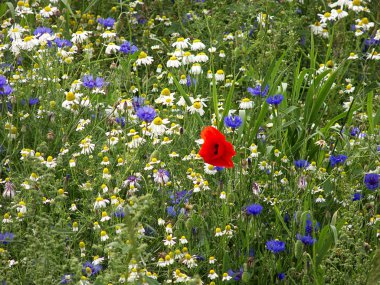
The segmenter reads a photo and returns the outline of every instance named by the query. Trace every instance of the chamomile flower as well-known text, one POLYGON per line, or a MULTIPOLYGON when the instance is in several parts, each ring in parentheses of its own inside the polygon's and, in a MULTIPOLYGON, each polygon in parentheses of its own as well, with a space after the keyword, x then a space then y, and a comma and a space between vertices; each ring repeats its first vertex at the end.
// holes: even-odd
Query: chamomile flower
POLYGON ((72 34, 72 38, 71 41, 75 44, 81 44, 86 40, 87 40, 91 32, 87 31, 80 30, 72 34))
POLYGON ((198 39, 194 39, 192 44, 191 45, 191 50, 194 51, 202 50, 206 48, 206 46, 198 39))
POLYGON ((172 44, 172 47, 177 48, 182 50, 188 48, 189 46, 189 39, 186 39, 182 37, 178 37, 180 38, 177 38, 176 42, 172 44))
POLYGON ((178 60, 176 56, 172 56, 168 61, 166 65, 167 65, 168 68, 173 67, 173 68, 177 68, 181 66, 181 62, 178 60))
POLYGON ((94 145, 91 141, 91 137, 87 136, 86 138, 82 139, 79 145, 81 149, 81 154, 91 154, 93 151, 95 147, 95 143, 94 145))
POLYGON ((136 64, 137 66, 146 65, 144 66, 149 65, 153 63, 153 57, 149 56, 143 51, 141 51, 139 55, 137 61, 136 59, 136 64))
POLYGON ((109 200, 103 198, 99 195, 96 199, 95 204, 94 202, 94 207, 95 211, 97 209, 105 208, 109 202, 109 200))
POLYGON ((176 237, 174 237, 170 234, 166 237, 167 238, 163 240, 165 246, 168 246, 169 248, 173 247, 176 243, 176 237))

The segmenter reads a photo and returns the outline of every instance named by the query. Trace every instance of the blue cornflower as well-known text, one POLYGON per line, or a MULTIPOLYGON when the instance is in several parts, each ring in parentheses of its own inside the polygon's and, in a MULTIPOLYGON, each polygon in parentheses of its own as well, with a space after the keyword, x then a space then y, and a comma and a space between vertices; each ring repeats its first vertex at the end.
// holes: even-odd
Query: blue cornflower
POLYGON ((39 98, 29 98, 29 106, 37 105, 39 102, 39 98))
POLYGON ((257 87, 251 88, 253 87, 248 87, 247 90, 252 96, 258 96, 265 97, 268 93, 269 89, 269 85, 266 85, 264 89, 262 91, 262 86, 260 85, 255 86, 257 87))
POLYGON ((121 218, 121 219, 125 217, 125 213, 123 209, 118 209, 118 210, 114 212, 114 216, 117 218, 121 218))
POLYGON ((315 240, 311 235, 305 235, 303 236, 299 234, 297 234, 297 240, 299 240, 305 245, 312 245, 316 242, 316 238, 315 240))
POLYGON ((144 121, 149 123, 153 121, 156 116, 156 112, 155 109, 149 106, 146 106, 139 108, 136 113, 136 114, 140 120, 144 121))
POLYGON ((174 192, 174 193, 170 195, 171 203, 175 205, 178 204, 182 203, 180 202, 185 202, 185 204, 188 200, 188 198, 192 193, 192 191, 183 190, 183 191, 174 192))
POLYGON ((92 89, 96 87, 99 88, 103 87, 105 83, 104 84, 104 79, 100 77, 96 77, 96 79, 94 79, 92 75, 85 75, 83 78, 83 86, 88 87, 86 88, 92 89))
POLYGON ((88 261, 87 262, 83 264, 82 268, 82 272, 88 276, 92 276, 97 274, 102 268, 102 266, 98 264, 96 265, 88 261))
POLYGON ((60 284, 68 284, 72 282, 73 280, 72 278, 75 276, 72 274, 66 274, 61 277, 61 281, 60 284))
POLYGON ((244 272, 243 268, 240 268, 239 271, 234 271, 231 269, 230 269, 227 271, 228 275, 234 279, 236 281, 240 281, 242 278, 242 276, 244 272))
POLYGON ((299 169, 308 167, 311 164, 306 160, 301 160, 303 159, 294 161, 294 163, 295 167, 299 169))
POLYGON ((353 194, 352 202, 353 201, 358 201, 362 199, 363 197, 363 195, 359 192, 357 192, 353 194))
POLYGON ((224 123, 226 127, 229 127, 233 129, 239 128, 242 124, 242 118, 238 116, 228 116, 224 118, 224 123))
POLYGON ((280 280, 284 280, 286 276, 285 273, 279 273, 277 276, 278 279, 280 280))
POLYGON ((276 94, 278 95, 271 96, 266 99, 266 102, 271 105, 274 105, 276 107, 283 101, 284 97, 282 94, 276 94))
POLYGON ((342 164, 347 160, 347 156, 345 155, 340 154, 340 155, 335 156, 331 155, 330 158, 330 163, 331 167, 333 167, 338 164, 342 164))
POLYGON ((351 127, 350 134, 350 135, 355 137, 359 135, 360 131, 361 130, 357 127, 353 127, 352 129, 351 127))
POLYGON ((175 217, 177 214, 175 208, 172 206, 168 206, 167 208, 167 212, 168 216, 175 217))
POLYGON ((214 168, 213 169, 219 172, 224 170, 226 168, 224 167, 218 166, 214 166, 214 168))
POLYGON ((38 27, 34 30, 33 35, 37 37, 38 38, 44 34, 46 33, 52 35, 53 35, 53 31, 50 28, 41 26, 42 27, 38 27))
POLYGON ((119 51, 125 54, 133 54, 138 51, 138 48, 134 45, 133 45, 128 41, 124 41, 121 45, 119 51))
POLYGON ((101 18, 98 18, 97 22, 107 28, 112 28, 114 25, 116 21, 114 18, 109 17, 105 19, 101 18))
POLYGON ((6 96, 10 95, 13 91, 13 90, 9 84, 7 84, 7 80, 5 76, 0 75, 0 95, 3 96, 5 95, 6 96))
POLYGON ((143 97, 134 96, 132 99, 132 104, 135 111, 137 111, 139 108, 144 106, 145 100, 143 97))
POLYGON ((116 123, 121 125, 121 127, 125 127, 126 121, 125 117, 116 117, 116 123))
POLYGON ((309 219, 306 220, 305 229, 305 233, 309 235, 311 235, 313 231, 313 224, 311 220, 309 219))
POLYGON ((373 190, 379 187, 379 179, 380 175, 375 173, 367 173, 364 178, 364 182, 368 190, 373 190))
POLYGON ((0 233, 0 243, 3 243, 4 245, 8 243, 13 240, 14 236, 14 234, 12 233, 7 232, 3 233, 0 233))
POLYGON ((61 48, 66 47, 64 46, 71 47, 73 45, 71 41, 64 39, 59 38, 55 38, 54 41, 56 43, 57 47, 61 48))
POLYGON ((246 211, 247 215, 254 215, 254 216, 258 215, 262 212, 263 208, 260 204, 252 204, 246 207, 246 211))
POLYGON ((284 251, 285 249, 285 242, 278 240, 271 240, 266 242, 266 248, 270 251, 274 253, 278 253, 284 251))

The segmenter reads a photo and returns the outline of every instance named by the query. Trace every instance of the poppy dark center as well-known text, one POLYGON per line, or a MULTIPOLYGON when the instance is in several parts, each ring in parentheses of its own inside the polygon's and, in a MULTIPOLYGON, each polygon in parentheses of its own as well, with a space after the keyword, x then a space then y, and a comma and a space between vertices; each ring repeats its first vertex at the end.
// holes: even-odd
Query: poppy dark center
POLYGON ((218 153, 219 144, 215 144, 214 147, 215 150, 214 153, 216 156, 218 153))

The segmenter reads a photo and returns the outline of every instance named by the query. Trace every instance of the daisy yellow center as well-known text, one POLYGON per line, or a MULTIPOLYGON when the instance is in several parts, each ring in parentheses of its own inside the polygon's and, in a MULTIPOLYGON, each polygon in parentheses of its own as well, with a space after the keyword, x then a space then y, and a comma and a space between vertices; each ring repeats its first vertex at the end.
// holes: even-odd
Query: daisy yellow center
POLYGON ((349 84, 346 86, 346 90, 351 90, 352 89, 352 85, 350 84, 349 84))
POLYGON ((168 88, 164 88, 161 93, 161 95, 168 96, 170 95, 170 90, 168 88))
POLYGON ((147 58, 147 54, 146 53, 142 51, 141 53, 140 51, 139 58, 140 59, 142 59, 147 58))
POLYGON ((18 4, 16 5, 21 7, 25 5, 24 1, 19 1, 16 3, 18 4))
POLYGON ((319 25, 320 27, 320 22, 315 22, 315 24, 314 25, 318 27, 319 25))
POLYGON ((186 52, 182 55, 185 57, 191 56, 191 53, 187 51, 188 52, 186 52))
POLYGON ((66 100, 69 101, 73 101, 75 98, 75 94, 72 92, 68 92, 66 95, 66 100))
POLYGON ((324 17, 328 18, 329 17, 331 16, 331 13, 327 12, 325 14, 324 12, 324 17))
POLYGON ((161 118, 160 117, 156 117, 153 121, 154 124, 157 125, 161 125, 163 122, 161 118))
POLYGON ((355 56, 355 53, 351 52, 350 55, 351 57, 355 56))
POLYGON ((362 18, 361 22, 363 23, 361 24, 366 24, 366 26, 369 22, 368 18, 364 17, 366 18, 362 18))
POLYGON ((107 156, 106 155, 103 159, 103 162, 108 162, 109 160, 107 156))
POLYGON ((28 42, 32 40, 33 38, 33 36, 27 36, 24 38, 24 42, 28 42))
POLYGON ((51 12, 51 7, 47 6, 43 9, 47 12, 51 12))
POLYGON ((200 109, 201 107, 201 102, 197 101, 193 103, 193 107, 197 109, 200 109))
POLYGON ((361 2, 360 0, 353 0, 352 4, 355 6, 360 6, 361 2))
POLYGON ((83 31, 77 31, 76 34, 78 35, 83 34, 83 31))
POLYGON ((104 198, 98 197, 96 198, 96 202, 100 202, 104 200, 102 199, 104 198))
POLYGON ((177 39, 177 42, 183 42, 185 40, 183 39, 185 38, 181 37, 177 39))
POLYGON ((106 231, 101 231, 101 236, 103 237, 107 235, 106 231))
POLYGON ((243 101, 242 102, 246 103, 250 102, 250 99, 249 98, 245 98, 241 100, 243 101))
POLYGON ((102 217, 107 217, 107 215, 108 217, 107 212, 103 211, 102 213, 102 217))
POLYGON ((103 174, 108 174, 109 172, 108 168, 104 168, 103 170, 103 174))
POLYGON ((224 73, 224 71, 222 70, 217 70, 216 74, 217 73, 219 75, 223 75, 224 73))
POLYGON ((17 28, 15 28, 11 30, 13 31, 11 32, 15 33, 19 32, 19 29, 17 28))
POLYGON ((193 42, 193 43, 197 43, 201 42, 199 39, 195 39, 193 42))
POLYGON ((178 59, 174 56, 173 56, 171 57, 170 58, 171 61, 177 60, 178 59))
POLYGON ((47 161, 48 162, 52 162, 53 161, 53 157, 52 156, 48 156, 47 161))

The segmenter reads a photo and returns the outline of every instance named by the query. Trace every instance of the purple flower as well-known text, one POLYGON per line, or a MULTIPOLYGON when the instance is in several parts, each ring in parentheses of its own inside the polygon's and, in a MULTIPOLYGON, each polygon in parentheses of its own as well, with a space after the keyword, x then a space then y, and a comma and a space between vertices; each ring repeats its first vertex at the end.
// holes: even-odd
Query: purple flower
POLYGON ((139 108, 136 113, 136 114, 140 120, 144 121, 148 123, 152 122, 156 116, 156 112, 155 109, 149 106, 146 106, 139 108))
POLYGON ((276 107, 282 102, 284 98, 282 94, 276 94, 278 95, 271 96, 266 99, 266 102, 271 105, 274 105, 276 107))
POLYGON ((86 88, 92 89, 96 87, 99 88, 103 87, 105 83, 103 78, 97 76, 95 80, 92 75, 85 75, 83 78, 83 86, 88 87, 86 88))
POLYGON ((281 252, 285 250, 285 242, 278 240, 271 240, 266 242, 266 248, 270 251, 276 254, 277 253, 281 252))
POLYGON ((277 276, 279 280, 284 280, 285 278, 285 273, 279 273, 277 276))
POLYGON ((72 278, 75 276, 72 274, 66 274, 61 277, 61 281, 60 284, 68 284, 72 282, 73 280, 72 278))
POLYGON ((295 162, 294 160, 295 167, 299 169, 301 168, 305 168, 309 166, 311 164, 306 160, 296 160, 295 162))
POLYGON ((239 128, 242 124, 243 121, 242 121, 241 117, 237 116, 228 116, 224 118, 224 123, 226 127, 229 127, 233 129, 239 128))
POLYGON ((333 167, 338 164, 342 164, 347 160, 347 156, 345 155, 339 154, 341 155, 334 156, 330 156, 330 163, 331 167, 333 167))
POLYGON ((42 27, 38 27, 34 30, 33 35, 37 37, 38 38, 44 34, 46 33, 52 35, 53 35, 53 31, 50 28, 41 26, 42 27))
POLYGON ((29 98, 29 106, 31 106, 35 105, 39 103, 39 99, 37 98, 29 98))
POLYGON ((119 51, 125 54, 133 54, 138 51, 138 48, 134 45, 133 45, 128 41, 124 41, 121 45, 119 51))
POLYGON ((132 104, 135 111, 137 111, 139 108, 144 106, 145 100, 144 98, 135 96, 132 99, 132 104))
POLYGON ((85 275, 90 276, 96 275, 102 268, 102 266, 100 265, 95 265, 92 263, 88 261, 82 265, 82 271, 85 275))
POLYGON ((6 232, 4 233, 0 233, 0 243, 3 243, 4 245, 9 243, 9 242, 13 240, 14 236, 14 234, 12 233, 6 232))
POLYGON ((116 117, 116 123, 121 125, 121 127, 125 127, 126 121, 125 117, 116 117))
POLYGON ((9 84, 7 84, 7 80, 5 76, 0 75, 0 95, 5 96, 3 95, 7 96, 10 95, 13 91, 13 90, 9 84))
POLYGON ((244 274, 243 268, 240 268, 239 271, 234 271, 231 269, 230 269, 227 271, 228 275, 234 279, 234 281, 240 281, 242 278, 243 272, 244 274))
POLYGON ((125 213, 123 209, 118 209, 118 210, 114 212, 114 216, 117 218, 121 218, 121 219, 125 217, 125 213))
POLYGON ((362 199, 363 197, 363 195, 359 192, 357 192, 353 194, 352 202, 353 201, 358 201, 362 199))
POLYGON ((268 93, 269 89, 269 85, 266 85, 264 89, 262 91, 262 86, 260 85, 255 86, 257 87, 251 88, 253 87, 248 87, 247 90, 252 96, 258 96, 265 97, 268 93))
POLYGON ((247 215, 254 215, 254 216, 258 215, 262 212, 263 208, 260 204, 252 204, 246 207, 246 211, 247 215))
POLYGON ((175 217, 177 214, 175 208, 172 206, 168 206, 167 208, 167 212, 168 216, 175 217))
POLYGON ((364 182, 368 190, 373 190, 379 187, 379 177, 380 175, 375 173, 367 173, 364 178, 364 182))
POLYGON ((105 19, 101 18, 100 18, 97 20, 99 24, 100 24, 107 28, 112 28, 114 26, 115 22, 116 22, 114 18, 109 17, 105 19))
POLYGON ((299 234, 297 234, 297 240, 299 240, 305 245, 312 245, 316 242, 316 238, 315 240, 311 235, 305 235, 303 236, 299 234))
POLYGON ((61 48, 66 47, 64 46, 70 47, 72 46, 72 42, 68 40, 59 38, 55 38, 54 41, 56 43, 57 47, 61 48))

